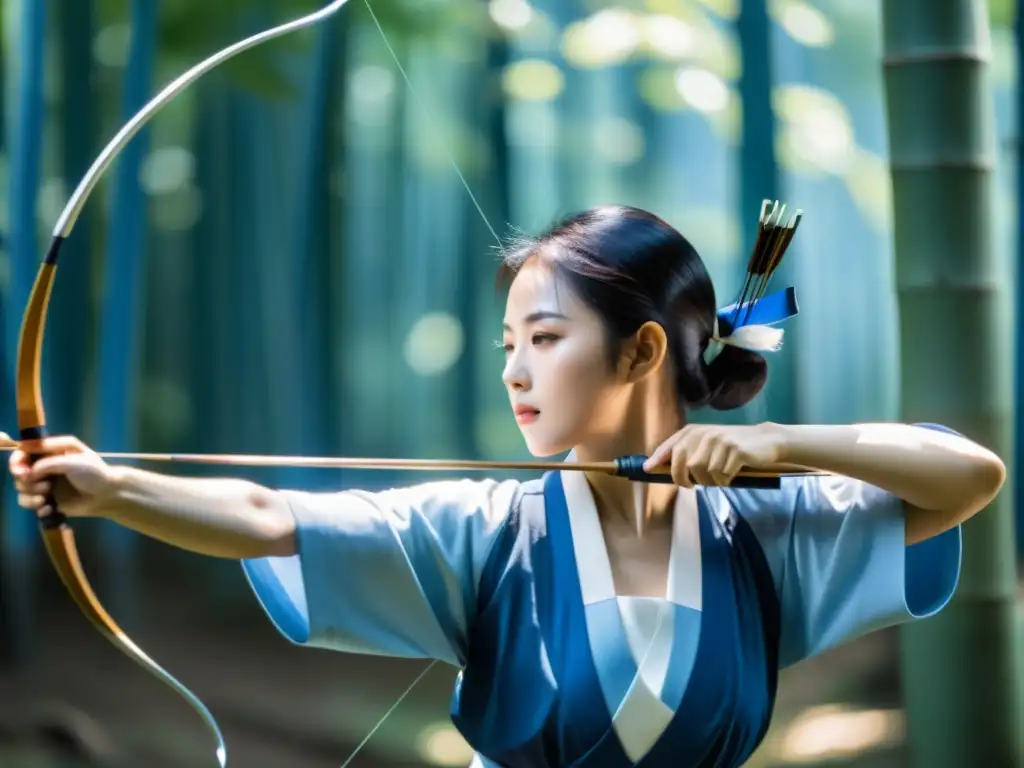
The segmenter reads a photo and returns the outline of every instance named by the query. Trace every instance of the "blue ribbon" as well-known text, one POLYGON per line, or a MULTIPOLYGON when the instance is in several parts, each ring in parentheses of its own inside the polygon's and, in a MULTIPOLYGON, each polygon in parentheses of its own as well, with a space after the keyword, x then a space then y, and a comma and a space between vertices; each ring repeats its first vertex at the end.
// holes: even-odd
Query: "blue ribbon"
POLYGON ((736 303, 718 310, 719 336, 724 337, 729 335, 738 328, 751 325, 774 325, 785 321, 797 315, 799 311, 795 288, 790 287, 750 302, 736 303))

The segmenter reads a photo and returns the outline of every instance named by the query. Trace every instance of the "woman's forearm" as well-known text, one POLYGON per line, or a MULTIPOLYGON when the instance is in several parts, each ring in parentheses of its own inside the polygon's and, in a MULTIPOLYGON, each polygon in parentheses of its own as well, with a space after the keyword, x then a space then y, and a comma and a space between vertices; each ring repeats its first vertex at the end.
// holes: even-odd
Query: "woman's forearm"
POLYGON ((131 529, 177 547, 211 556, 237 559, 294 554, 294 521, 286 503, 280 494, 257 484, 239 479, 204 479, 175 477, 127 467, 113 469, 112 493, 104 499, 99 514, 131 529))
POLYGON ((879 423, 844 426, 818 425, 787 425, 783 462, 855 478, 885 489, 912 505, 923 509, 954 513, 959 518, 968 517, 983 508, 995 497, 1005 478, 1005 466, 994 453, 965 438, 942 431, 902 424, 879 423))

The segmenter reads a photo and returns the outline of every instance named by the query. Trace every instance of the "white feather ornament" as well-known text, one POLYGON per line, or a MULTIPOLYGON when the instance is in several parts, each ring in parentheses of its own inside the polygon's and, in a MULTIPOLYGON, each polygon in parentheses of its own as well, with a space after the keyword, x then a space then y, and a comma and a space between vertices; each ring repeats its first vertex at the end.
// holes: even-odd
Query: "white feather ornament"
POLYGON ((766 325, 747 325, 737 329, 727 337, 718 339, 721 343, 757 352, 767 352, 776 351, 781 348, 784 334, 784 330, 766 325))

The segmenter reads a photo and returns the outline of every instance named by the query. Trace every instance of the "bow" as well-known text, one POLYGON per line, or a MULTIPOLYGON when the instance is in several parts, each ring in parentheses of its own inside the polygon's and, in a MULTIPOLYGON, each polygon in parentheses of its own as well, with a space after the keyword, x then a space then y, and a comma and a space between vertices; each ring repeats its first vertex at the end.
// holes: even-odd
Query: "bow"
MULTIPOLYGON (((47 311, 61 248, 72 232, 77 219, 100 178, 140 129, 165 105, 204 74, 242 52, 273 39, 322 22, 337 13, 349 0, 333 0, 321 9, 242 40, 210 56, 169 83, 118 131, 92 164, 63 209, 30 294, 22 321, 16 363, 16 401, 20 441, 32 441, 48 436, 41 384, 41 359, 47 311)), ((199 698, 158 664, 125 634, 101 605, 82 569, 73 531, 51 493, 38 520, 43 541, 55 569, 80 610, 111 643, 184 698, 202 718, 217 743, 216 755, 220 766, 226 766, 226 744, 214 718, 199 698)), ((284 464, 314 466, 356 466, 379 467, 396 465, 395 460, 363 459, 328 460, 305 457, 278 457, 123 454, 119 456, 153 460, 216 463, 284 464)), ((665 473, 646 474, 642 468, 644 457, 628 456, 598 467, 579 465, 575 468, 606 472, 646 482, 671 482, 665 473)), ((766 318, 755 322, 775 323, 797 312, 792 290, 771 297, 760 307, 766 318)), ((418 469, 501 468, 511 462, 434 462, 429 465, 401 460, 404 467, 418 469)), ((447 156, 461 182, 494 238, 502 243, 446 145, 447 156)), ((346 766, 431 667, 431 663, 414 681, 345 761, 346 766)), ((370 15, 397 66, 413 94, 412 83, 368 1, 364 0, 370 15)), ((780 468, 780 473, 750 473, 744 485, 778 487, 778 474, 800 468, 780 468)), ((0 449, 10 449, 17 445, 3 434, 0 449)), ((523 462, 519 468, 540 468, 541 464, 523 462)), ((428 118, 432 116, 424 103, 419 103, 428 118)), ((543 468, 571 468, 561 464, 543 468)))
MULTIPOLYGON (((48 435, 41 383, 41 357, 48 306, 62 245, 71 234, 77 219, 102 176, 135 135, 160 109, 201 76, 243 51, 296 30, 314 25, 330 17, 343 7, 348 0, 335 0, 320 10, 249 37, 218 52, 193 67, 170 83, 125 124, 101 152, 70 197, 55 226, 51 242, 31 290, 21 325, 16 364, 16 401, 19 432, 21 440, 37 440, 48 435)), ((222 734, 214 718, 199 698, 158 664, 127 636, 101 605, 82 568, 73 531, 52 495, 46 499, 46 513, 40 516, 39 523, 44 544, 55 569, 80 610, 107 639, 141 666, 182 696, 202 718, 217 743, 216 754, 219 765, 226 766, 226 748, 222 734)))

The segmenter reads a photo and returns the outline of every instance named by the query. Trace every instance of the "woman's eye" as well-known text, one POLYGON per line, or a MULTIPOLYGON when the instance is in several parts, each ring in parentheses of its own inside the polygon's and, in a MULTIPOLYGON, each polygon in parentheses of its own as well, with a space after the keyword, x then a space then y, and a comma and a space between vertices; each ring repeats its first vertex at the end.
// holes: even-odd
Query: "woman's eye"
MULTIPOLYGON (((547 333, 536 333, 531 338, 531 342, 536 346, 556 341, 559 337, 553 334, 547 333)), ((513 343, 495 339, 494 344, 495 348, 499 348, 503 350, 506 355, 514 351, 515 347, 513 343)))

